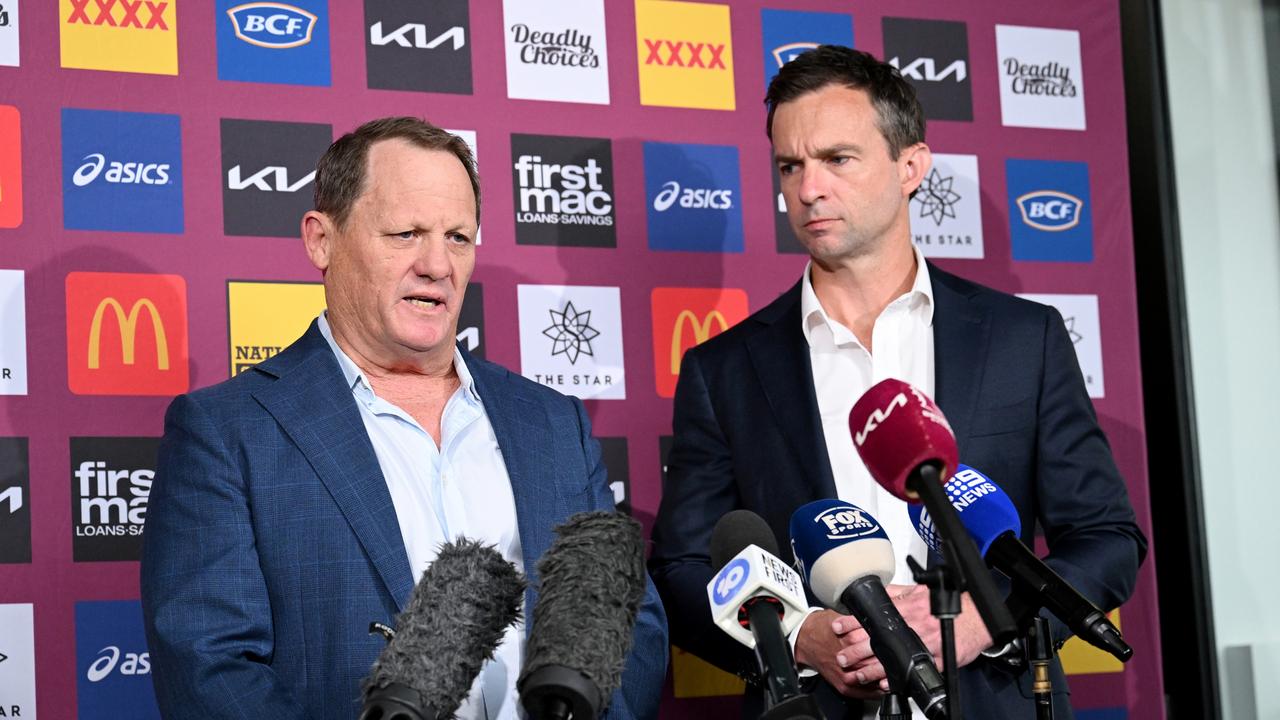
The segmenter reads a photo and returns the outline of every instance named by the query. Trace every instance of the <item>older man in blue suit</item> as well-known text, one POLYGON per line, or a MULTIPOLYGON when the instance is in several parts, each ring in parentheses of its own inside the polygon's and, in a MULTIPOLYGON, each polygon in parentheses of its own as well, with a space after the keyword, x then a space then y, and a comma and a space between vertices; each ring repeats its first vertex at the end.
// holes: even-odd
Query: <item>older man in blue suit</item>
MULTIPOLYGON (((493 545, 534 581, 525 599, 526 618, 536 599, 536 561, 551 543, 553 526, 575 512, 613 508, 599 449, 582 404, 464 352, 454 341, 466 284, 474 268, 481 188, 465 142, 419 119, 390 118, 369 122, 332 144, 316 170, 316 208, 301 220, 307 256, 323 274, 328 308, 294 345, 232 380, 177 398, 168 411, 143 551, 142 596, 158 701, 166 718, 354 718, 360 710, 360 685, 384 644, 366 631, 371 620, 392 622, 441 543, 464 535, 493 545)), ((665 671, 667 623, 651 584, 637 622, 621 688, 607 707, 610 718, 654 717, 665 671)), ((516 718, 524 627, 512 626, 458 713, 463 718, 516 718)))

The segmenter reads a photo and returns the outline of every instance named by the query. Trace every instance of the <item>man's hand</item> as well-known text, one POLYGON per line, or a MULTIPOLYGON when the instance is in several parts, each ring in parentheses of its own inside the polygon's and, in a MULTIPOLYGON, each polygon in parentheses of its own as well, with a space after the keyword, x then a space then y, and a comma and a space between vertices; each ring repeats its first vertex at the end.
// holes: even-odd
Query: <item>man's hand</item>
POLYGON ((882 693, 882 681, 885 677, 883 668, 871 652, 869 636, 854 617, 840 615, 830 609, 811 613, 801 626, 795 646, 795 658, 797 663, 816 670, 829 684, 844 696, 864 700, 878 698, 882 693))
MULTIPOLYGON (((939 671, 943 669, 941 634, 940 622, 930 613, 930 595, 926 585, 888 585, 886 590, 906 622, 919 636, 933 656, 939 671)), ((963 667, 976 659, 981 652, 991 646, 992 640, 969 594, 964 592, 961 597, 961 611, 954 621, 957 666, 963 667)))

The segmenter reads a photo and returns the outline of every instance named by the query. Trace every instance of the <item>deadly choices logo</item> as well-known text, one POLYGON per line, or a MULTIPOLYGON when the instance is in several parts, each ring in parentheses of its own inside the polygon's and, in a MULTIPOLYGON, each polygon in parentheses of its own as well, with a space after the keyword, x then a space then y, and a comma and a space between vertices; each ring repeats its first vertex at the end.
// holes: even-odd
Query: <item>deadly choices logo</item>
POLYGON ((114 720, 124 717, 140 720, 161 720, 150 679, 151 665, 145 637, 140 601, 78 601, 75 606, 76 657, 79 720, 114 720))
POLYGON ((643 144, 649 247, 654 250, 682 250, 716 252, 743 252, 743 233, 738 148, 731 146, 679 144, 648 142, 643 144))
POLYGON ((327 0, 293 0, 289 2, 244 2, 240 0, 217 0, 217 20, 218 78, 227 80, 321 86, 330 86, 329 27, 327 0))
POLYGON ((62 176, 64 225, 65 229, 181 233, 184 229, 180 119, 177 115, 63 108, 62 113, 62 176))
POLYGON ((1092 215, 1087 164, 1079 162, 1017 159, 1007 159, 1006 167, 1012 251, 1014 260, 1088 262, 1093 260, 1092 229, 1092 215))

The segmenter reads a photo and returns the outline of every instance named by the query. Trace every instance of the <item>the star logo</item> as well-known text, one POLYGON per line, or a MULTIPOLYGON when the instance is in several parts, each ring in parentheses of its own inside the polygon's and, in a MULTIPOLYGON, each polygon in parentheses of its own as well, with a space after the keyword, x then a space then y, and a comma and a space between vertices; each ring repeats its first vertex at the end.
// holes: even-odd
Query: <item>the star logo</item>
POLYGON ((934 168, 921 184, 914 199, 920 206, 920 218, 930 217, 940 227, 946 217, 957 218, 954 207, 961 200, 961 196, 952 189, 954 176, 942 177, 937 168, 934 168))
POLYGON ((575 364, 580 355, 593 355, 591 341, 601 334, 589 324, 591 311, 577 312, 571 301, 566 303, 564 311, 549 310, 552 321, 552 325, 541 332, 553 340, 552 356, 561 354, 566 355, 571 364, 575 364))
POLYGON ((1076 320, 1075 316, 1064 317, 1066 328, 1073 344, 1077 344, 1084 338, 1081 334, 1075 330, 1074 326, 1076 320))

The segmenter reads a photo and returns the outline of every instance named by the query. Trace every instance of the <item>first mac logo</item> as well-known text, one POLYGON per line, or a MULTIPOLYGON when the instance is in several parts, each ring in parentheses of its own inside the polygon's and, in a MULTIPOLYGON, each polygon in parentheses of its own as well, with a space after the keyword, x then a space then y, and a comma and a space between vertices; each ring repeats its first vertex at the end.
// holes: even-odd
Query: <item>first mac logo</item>
POLYGON ((173 396, 189 389, 186 293, 185 281, 181 276, 165 275, 84 272, 73 272, 66 279, 68 383, 72 393, 94 395, 150 395, 173 396))

